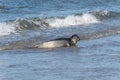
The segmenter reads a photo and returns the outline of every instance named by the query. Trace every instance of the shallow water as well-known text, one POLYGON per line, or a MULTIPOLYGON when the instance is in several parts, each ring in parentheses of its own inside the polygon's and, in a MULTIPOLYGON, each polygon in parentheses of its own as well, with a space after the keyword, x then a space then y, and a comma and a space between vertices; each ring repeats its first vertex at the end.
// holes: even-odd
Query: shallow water
POLYGON ((120 54, 119 56, 120 50, 120 4, 119 6, 120 0, 90 0, 0 0, 0 80, 119 80, 120 78, 120 54), (77 47, 60 48, 52 49, 29 49, 29 47, 42 42, 57 38, 65 37, 69 37, 74 34, 77 34, 81 40, 77 43, 77 47))
POLYGON ((77 47, 64 48, 50 49, 24 49, 12 50, 0 51, 0 79, 3 80, 49 80, 74 80, 119 80, 120 76, 120 35, 115 35, 117 36, 113 36, 99 39, 80 41, 77 45, 77 47))

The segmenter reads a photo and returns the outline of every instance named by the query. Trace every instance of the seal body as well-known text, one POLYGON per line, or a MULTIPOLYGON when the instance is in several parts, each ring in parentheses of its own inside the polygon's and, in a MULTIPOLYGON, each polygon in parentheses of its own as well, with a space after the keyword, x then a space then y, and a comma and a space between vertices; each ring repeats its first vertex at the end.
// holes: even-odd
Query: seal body
POLYGON ((65 47, 75 46, 78 40, 79 42, 80 38, 76 35, 71 36, 73 37, 67 38, 59 38, 55 39, 45 42, 35 45, 34 48, 52 48, 65 47))
POLYGON ((68 42, 64 40, 59 41, 57 40, 53 41, 50 41, 42 43, 39 44, 34 46, 34 47, 39 48, 51 48, 64 47, 70 46, 68 42))

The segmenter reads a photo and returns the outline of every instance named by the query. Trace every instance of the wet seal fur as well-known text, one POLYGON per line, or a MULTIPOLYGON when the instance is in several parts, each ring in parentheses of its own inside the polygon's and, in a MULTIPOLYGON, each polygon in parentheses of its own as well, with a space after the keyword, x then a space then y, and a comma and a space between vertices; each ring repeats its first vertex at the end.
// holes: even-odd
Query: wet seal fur
POLYGON ((63 47, 67 47, 76 46, 76 44, 80 39, 78 35, 75 34, 73 35, 69 38, 59 38, 55 39, 45 42, 32 46, 35 48, 54 48, 63 47))

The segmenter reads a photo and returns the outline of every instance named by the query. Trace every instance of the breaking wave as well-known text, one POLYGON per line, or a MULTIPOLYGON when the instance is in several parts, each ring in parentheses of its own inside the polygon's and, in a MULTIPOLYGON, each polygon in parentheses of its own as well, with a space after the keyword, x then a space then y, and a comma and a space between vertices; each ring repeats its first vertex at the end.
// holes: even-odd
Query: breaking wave
POLYGON ((14 21, 4 22, 0 23, 0 31, 1 29, 0 35, 9 35, 11 33, 18 32, 16 31, 30 30, 45 29, 49 27, 52 27, 50 28, 55 27, 57 28, 60 27, 58 28, 63 27, 67 27, 76 25, 80 25, 94 23, 98 23, 99 21, 94 15, 90 14, 84 14, 80 15, 69 15, 65 17, 61 17, 49 18, 35 18, 21 19, 17 19, 14 21))
POLYGON ((94 15, 88 14, 84 14, 80 16, 71 15, 64 18, 60 18, 62 19, 58 18, 52 20, 48 20, 49 25, 52 27, 65 27, 68 26, 66 27, 70 26, 79 25, 86 24, 95 23, 99 23, 99 20, 97 19, 96 18, 94 15))
POLYGON ((0 36, 6 35, 10 35, 9 34, 18 32, 28 30, 36 30, 41 29, 54 28, 69 27, 77 25, 82 25, 91 24, 103 22, 101 21, 102 17, 103 19, 107 17, 115 17, 117 13, 118 17, 120 14, 118 13, 110 12, 106 10, 103 11, 97 11, 90 13, 78 14, 70 15, 63 17, 52 17, 38 18, 40 17, 32 18, 28 18, 22 19, 20 18, 12 21, 2 22, 0 24, 0 36))

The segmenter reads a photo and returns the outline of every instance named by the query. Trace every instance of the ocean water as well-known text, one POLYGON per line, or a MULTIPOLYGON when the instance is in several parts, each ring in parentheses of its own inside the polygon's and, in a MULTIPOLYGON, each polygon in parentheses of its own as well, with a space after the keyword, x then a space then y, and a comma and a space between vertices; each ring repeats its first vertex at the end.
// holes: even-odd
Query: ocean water
POLYGON ((0 80, 119 80, 120 78, 120 33, 120 0, 0 0, 0 80), (78 42, 76 47, 59 48, 51 49, 30 49, 28 48, 38 43, 57 38, 64 37, 69 37, 74 34, 78 34, 81 40, 78 42))

